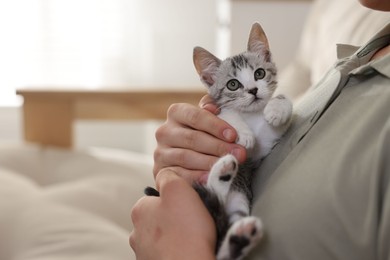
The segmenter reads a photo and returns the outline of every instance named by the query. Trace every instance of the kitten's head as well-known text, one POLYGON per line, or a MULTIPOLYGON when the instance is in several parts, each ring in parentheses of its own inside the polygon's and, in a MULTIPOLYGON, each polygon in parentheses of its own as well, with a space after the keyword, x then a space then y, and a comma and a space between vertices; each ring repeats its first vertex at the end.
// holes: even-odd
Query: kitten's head
POLYGON ((276 69, 275 65, 272 61, 267 38, 259 23, 254 23, 250 32, 247 51, 222 61, 206 50, 200 47, 195 47, 193 55, 194 64, 202 82, 208 87, 209 94, 221 108, 232 108, 240 111, 247 112, 259 111, 263 109, 271 97, 276 88, 277 83, 276 78, 276 69))

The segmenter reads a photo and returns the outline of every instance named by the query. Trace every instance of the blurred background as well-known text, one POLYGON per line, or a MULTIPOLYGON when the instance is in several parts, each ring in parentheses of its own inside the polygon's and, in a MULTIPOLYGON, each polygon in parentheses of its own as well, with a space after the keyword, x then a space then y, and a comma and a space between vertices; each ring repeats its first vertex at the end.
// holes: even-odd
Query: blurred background
MULTIPOLYGON (((211 51, 221 58, 243 51, 246 46, 250 25, 256 20, 261 23, 268 36, 276 64, 281 71, 293 57, 295 53, 304 21, 311 5, 311 1, 243 0, 48 0, 14 0, 0 2, 0 141, 22 142, 23 138, 22 107, 23 99, 15 94, 16 89, 24 88, 71 89, 79 88, 93 90, 102 88, 148 88, 152 89, 175 88, 181 89, 194 88, 202 89, 192 63, 192 47, 199 45, 211 51)), ((119 121, 79 120, 74 127, 74 147, 100 146, 118 148, 144 153, 152 153, 154 145, 154 131, 161 122, 152 120, 134 121, 119 121)))

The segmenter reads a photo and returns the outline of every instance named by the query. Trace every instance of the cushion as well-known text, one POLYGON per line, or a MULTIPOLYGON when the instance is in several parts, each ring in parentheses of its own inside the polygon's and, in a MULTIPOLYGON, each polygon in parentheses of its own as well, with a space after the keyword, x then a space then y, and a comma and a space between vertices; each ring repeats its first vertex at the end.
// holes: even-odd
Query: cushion
POLYGON ((92 149, 81 151, 70 151, 51 148, 42 148, 32 145, 2 145, 0 147, 0 227, 2 231, 0 235, 0 259, 136 259, 128 243, 128 237, 131 230, 130 211, 132 206, 143 194, 143 188, 147 185, 153 185, 152 168, 152 161, 150 157, 128 152, 106 149, 92 149))

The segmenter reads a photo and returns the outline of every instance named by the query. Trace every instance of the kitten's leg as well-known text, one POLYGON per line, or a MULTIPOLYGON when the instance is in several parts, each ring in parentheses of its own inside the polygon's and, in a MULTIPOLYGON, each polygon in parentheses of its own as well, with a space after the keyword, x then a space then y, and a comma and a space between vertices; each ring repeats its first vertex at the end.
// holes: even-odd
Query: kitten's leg
POLYGON ((248 198, 244 193, 236 190, 232 190, 228 195, 227 201, 226 204, 226 210, 227 214, 229 217, 229 223, 233 223, 244 217, 246 217, 250 215, 250 208, 248 198))
POLYGON ((267 122, 271 125, 275 127, 278 127, 285 124, 289 122, 292 114, 292 102, 287 98, 283 95, 278 95, 270 100, 266 106, 264 110, 264 115, 267 122))
POLYGON ((219 197, 223 202, 225 204, 228 192, 229 192, 231 184, 234 178, 237 174, 238 168, 238 163, 236 158, 232 155, 229 154, 222 157, 215 163, 211 169, 207 182, 207 187, 211 188, 219 197))
POLYGON ((220 114, 219 113, 219 117, 226 121, 230 123, 234 122, 234 124, 238 134, 237 138, 236 143, 241 145, 243 146, 248 150, 250 150, 254 148, 256 141, 256 139, 254 133, 243 119, 241 115, 236 111, 228 110, 222 110, 220 114))
POLYGON ((241 219, 233 224, 230 228, 218 252, 217 256, 217 260, 240 260, 247 256, 254 246, 259 242, 263 235, 263 229, 261 221, 257 217, 250 216, 241 219))

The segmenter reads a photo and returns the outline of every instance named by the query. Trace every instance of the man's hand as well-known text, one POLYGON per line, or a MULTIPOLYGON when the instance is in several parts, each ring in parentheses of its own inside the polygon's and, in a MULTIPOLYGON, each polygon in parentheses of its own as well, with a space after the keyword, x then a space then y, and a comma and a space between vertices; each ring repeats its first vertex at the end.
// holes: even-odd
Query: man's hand
POLYGON ((204 205, 199 196, 190 184, 174 172, 168 169, 163 169, 156 177, 157 187, 160 193, 160 197, 156 197, 150 196, 141 198, 132 209, 131 217, 134 225, 134 229, 130 236, 130 244, 137 256, 138 260, 162 260, 166 259, 173 260, 179 259, 182 260, 203 259, 201 260, 215 259, 216 230, 214 222, 204 205))
POLYGON ((154 176, 162 169, 168 167, 170 168, 189 181, 205 181, 208 171, 218 158, 229 153, 235 156, 239 162, 244 162, 247 153, 243 147, 234 143, 237 137, 235 129, 226 122, 216 116, 218 109, 213 103, 209 96, 205 96, 201 101, 200 105, 202 108, 187 104, 174 104, 169 108, 166 121, 156 132, 157 147, 154 153, 154 176))

